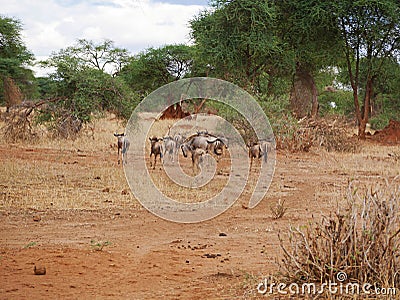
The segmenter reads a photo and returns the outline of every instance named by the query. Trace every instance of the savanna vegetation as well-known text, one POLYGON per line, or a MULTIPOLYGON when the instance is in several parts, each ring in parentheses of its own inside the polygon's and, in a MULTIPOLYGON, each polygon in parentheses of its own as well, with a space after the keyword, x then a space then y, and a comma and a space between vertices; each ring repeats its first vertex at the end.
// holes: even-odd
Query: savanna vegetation
MULTIPOLYGON (((368 143, 361 143, 367 136, 367 125, 378 131, 387 126, 390 120, 400 120, 400 2, 396 0, 210 0, 210 6, 189 21, 191 45, 177 44, 145 49, 133 55, 127 49, 116 47, 112 39, 99 42, 82 39, 55 52, 47 60, 36 63, 53 71, 47 77, 36 77, 29 67, 34 61, 34 55, 26 47, 21 36, 23 20, 0 16, 0 105, 7 108, 0 115, 3 126, 1 133, 8 141, 22 141, 37 138, 39 131, 52 139, 70 139, 74 141, 55 141, 66 147, 78 139, 80 147, 74 158, 69 151, 64 151, 64 164, 81 166, 82 150, 93 149, 92 142, 79 136, 84 128, 107 113, 113 113, 119 120, 127 121, 137 104, 154 90, 171 82, 190 77, 211 77, 223 79, 236 84, 254 96, 270 120, 279 149, 308 152, 314 144, 336 152, 355 152, 368 143), (356 128, 358 139, 348 133, 348 128, 356 128)), ((399 287, 400 229, 398 173, 399 148, 379 151, 373 148, 374 152, 358 153, 353 156, 343 153, 314 153, 299 157, 291 153, 284 160, 287 170, 280 173, 274 187, 278 205, 271 207, 272 220, 306 221, 315 220, 313 213, 322 207, 331 213, 318 221, 279 232, 271 249, 280 244, 283 255, 278 263, 283 279, 290 283, 323 282, 334 280, 338 272, 345 272, 353 282, 360 283, 372 281, 379 287, 399 287), (330 191, 336 196, 347 180, 346 205, 337 205, 336 211, 327 205, 330 191), (391 177, 384 185, 368 187, 370 174, 391 177), (368 181, 365 189, 358 191, 353 182, 358 175, 368 181), (283 199, 297 190, 289 206, 283 199), (300 210, 292 211, 299 201, 300 210)), ((52 179, 56 183, 48 184, 47 162, 44 174, 28 173, 52 192, 59 192, 68 208, 81 198, 81 209, 92 202, 106 207, 114 200, 118 206, 128 203, 124 198, 126 190, 116 192, 124 178, 111 162, 104 168, 95 158, 90 164, 91 177, 83 182, 79 175, 63 175, 64 165, 55 170, 52 179), (96 191, 95 199, 105 199, 100 204, 79 195, 94 187, 96 191), (115 193, 109 201, 109 188, 103 189, 101 178, 110 178, 115 193), (65 185, 72 192, 64 192, 65 185)), ((180 108, 189 113, 210 112, 218 114, 246 132, 251 131, 238 113, 213 101, 194 99, 180 108)), ((13 178, 23 178, 27 169, 34 171, 37 165, 29 163, 17 170, 13 163, 7 162, 3 180, 10 189, 15 185, 13 178)), ((4 199, 31 200, 39 199, 39 188, 22 197, 17 188, 14 195, 4 193, 4 199)), ((105 137, 99 143, 96 154, 103 158, 114 150, 105 137)), ((93 248, 111 247, 111 242, 97 242, 97 238, 90 241, 93 248)), ((50 204, 43 202, 43 210, 49 206, 58 207, 52 196, 46 196, 50 204)), ((266 219, 262 216, 259 223, 264 226, 266 219)), ((175 192, 167 183, 165 189, 175 192)))
MULTIPOLYGON (((45 61, 38 63, 54 71, 48 76, 36 78, 29 68, 35 58, 20 38, 23 21, 1 16, 0 72, 1 88, 0 103, 9 109, 15 107, 24 120, 23 124, 12 124, 20 131, 32 130, 38 124, 45 125, 53 136, 74 137, 84 125, 108 110, 123 119, 128 119, 135 106, 148 94, 164 84, 183 78, 198 76, 209 76, 231 81, 254 95, 270 118, 277 135, 295 131, 296 120, 305 117, 323 117, 331 115, 339 115, 357 125, 359 138, 365 138, 366 124, 370 123, 375 130, 386 126, 390 119, 400 119, 400 91, 398 83, 400 79, 400 4, 395 0, 321 1, 212 0, 209 7, 190 21, 192 45, 167 45, 157 48, 144 49, 140 53, 132 54, 126 49, 116 47, 111 39, 98 43, 84 39, 77 40, 75 44, 55 52, 45 61), (284 120, 284 124, 293 124, 290 129, 283 129, 280 120, 284 120)), ((190 113, 196 112, 200 103, 193 103, 190 113)), ((10 136, 27 136, 21 133, 8 132, 10 136)), ((16 113, 8 120, 15 123, 16 113)))

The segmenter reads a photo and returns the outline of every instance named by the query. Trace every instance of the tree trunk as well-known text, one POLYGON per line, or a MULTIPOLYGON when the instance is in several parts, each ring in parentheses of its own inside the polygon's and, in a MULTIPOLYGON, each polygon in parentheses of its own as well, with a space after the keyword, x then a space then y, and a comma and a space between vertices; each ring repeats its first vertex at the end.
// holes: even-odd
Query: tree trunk
POLYGON ((366 138, 366 134, 365 132, 366 128, 366 124, 367 124, 369 119, 370 109, 371 98, 373 94, 373 82, 372 78, 369 77, 367 78, 366 89, 363 103, 364 101, 363 109, 359 114, 360 117, 358 131, 358 135, 360 139, 364 139, 366 138))
POLYGON ((317 118, 319 107, 318 98, 318 94, 315 82, 312 76, 310 74, 309 79, 309 81, 311 86, 312 100, 311 117, 315 118, 316 116, 317 118))
POLYGON ((298 67, 293 81, 293 86, 290 95, 290 99, 292 112, 296 115, 297 118, 301 118, 309 115, 312 117, 316 117, 318 113, 318 95, 317 90, 313 76, 306 71, 302 70, 298 67))
POLYGON ((23 96, 19 88, 15 83, 12 78, 8 77, 4 77, 3 79, 4 93, 4 97, 7 109, 7 113, 8 112, 10 107, 17 105, 22 103, 23 97, 23 96))
POLYGON ((190 115, 190 113, 184 112, 182 109, 181 105, 178 103, 177 104, 169 106, 163 113, 160 119, 180 119, 184 118, 189 115, 190 115))

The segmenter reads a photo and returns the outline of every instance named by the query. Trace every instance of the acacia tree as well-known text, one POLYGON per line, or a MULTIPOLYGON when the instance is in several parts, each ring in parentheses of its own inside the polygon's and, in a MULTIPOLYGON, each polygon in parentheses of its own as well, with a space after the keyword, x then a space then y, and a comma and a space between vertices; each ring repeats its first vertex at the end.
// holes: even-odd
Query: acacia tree
POLYGON ((16 84, 16 82, 21 83, 25 83, 33 78, 32 71, 25 67, 33 61, 33 54, 28 51, 21 38, 21 31, 22 29, 20 21, 10 18, 0 16, 0 79, 3 83, 4 99, 8 108, 21 102, 23 98, 23 96, 19 88, 16 84))
POLYGON ((144 96, 163 85, 183 78, 191 73, 193 58, 193 51, 191 47, 181 44, 179 45, 168 45, 158 48, 150 48, 132 57, 129 63, 122 70, 120 74, 123 79, 127 82, 132 89, 140 93, 144 96))
POLYGON ((216 0, 210 3, 212 8, 201 13, 190 22, 191 32, 197 51, 207 65, 202 68, 209 68, 211 74, 237 83, 248 90, 256 93, 260 91, 259 79, 265 73, 272 75, 276 63, 281 55, 280 43, 275 34, 275 22, 276 14, 275 7, 271 1, 259 0, 244 0, 240 1, 216 0))
POLYGON ((298 117, 302 117, 309 114, 314 117, 318 114, 318 93, 314 77, 323 68, 337 64, 339 57, 338 53, 340 45, 339 32, 335 25, 335 19, 331 12, 327 3, 316 0, 301 1, 299 0, 275 0, 278 13, 277 24, 279 36, 285 46, 285 51, 292 51, 292 69, 293 79, 291 92, 290 96, 292 111, 298 117))
MULTIPOLYGON (((193 56, 193 47, 181 44, 176 45, 168 45, 158 48, 150 48, 132 57, 129 64, 123 68, 120 75, 128 84, 132 89, 143 97, 158 88, 169 83, 183 78, 192 74, 193 56)), ((173 118, 181 118, 184 114, 180 103, 169 107, 164 113, 164 117, 173 118)))
MULTIPOLYGON (((43 82, 47 87, 51 87, 51 93, 46 94, 47 97, 57 98, 60 100, 49 103, 41 112, 38 117, 39 122, 48 124, 51 129, 55 129, 55 133, 64 137, 74 137, 80 130, 83 124, 91 121, 94 114, 106 111, 110 111, 123 118, 128 119, 131 113, 138 101, 138 96, 132 92, 123 80, 117 76, 113 76, 106 72, 108 64, 115 66, 122 62, 122 58, 120 57, 113 59, 114 52, 125 53, 125 51, 116 50, 107 46, 94 47, 92 52, 93 43, 80 40, 81 45, 85 45, 88 47, 70 47, 53 54, 48 60, 41 63, 45 66, 54 68, 55 72, 49 76, 50 81, 43 82)), ((44 92, 50 92, 48 89, 44 92)))
POLYGON ((373 93, 374 84, 382 70, 384 59, 392 57, 400 59, 400 4, 398 0, 360 0, 356 1, 352 0, 342 0, 340 1, 329 1, 332 11, 335 15, 343 44, 343 51, 350 83, 353 93, 355 111, 355 115, 358 122, 358 134, 360 138, 364 139, 366 125, 369 119, 371 100, 373 93), (363 78, 360 76, 362 63, 366 65, 363 78))
POLYGON ((97 44, 92 41, 84 39, 79 39, 76 44, 76 45, 68 47, 59 51, 60 52, 52 54, 52 59, 43 63, 51 66, 53 60, 61 61, 64 60, 73 63, 77 66, 93 68, 110 74, 114 76, 120 72, 123 66, 127 64, 130 56, 126 49, 115 47, 113 41, 109 40, 105 40, 101 43, 97 44))

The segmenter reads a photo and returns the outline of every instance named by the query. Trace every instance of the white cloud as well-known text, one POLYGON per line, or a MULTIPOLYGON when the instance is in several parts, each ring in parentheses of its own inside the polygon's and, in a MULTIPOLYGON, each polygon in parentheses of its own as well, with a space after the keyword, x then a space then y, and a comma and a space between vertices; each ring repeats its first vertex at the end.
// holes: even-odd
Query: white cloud
POLYGON ((163 3, 149 0, 92 0, 88 1, 76 0, 43 0, 39 1, 25 0, 2 0, 2 15, 17 18, 23 23, 23 37, 27 47, 37 57, 44 57, 74 44, 77 39, 84 38, 98 42, 105 39, 113 40, 116 46, 128 49, 132 53, 136 53, 149 47, 156 47, 167 44, 184 43, 189 43, 189 30, 188 21, 205 7, 200 5, 190 5, 163 3))

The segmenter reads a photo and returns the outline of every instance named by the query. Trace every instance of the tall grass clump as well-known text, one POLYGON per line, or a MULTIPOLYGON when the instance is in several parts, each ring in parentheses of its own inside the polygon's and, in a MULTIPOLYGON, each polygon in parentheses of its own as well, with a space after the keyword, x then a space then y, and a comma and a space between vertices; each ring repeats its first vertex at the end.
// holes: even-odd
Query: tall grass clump
POLYGON ((370 187, 361 192, 350 183, 348 188, 346 208, 330 215, 322 217, 321 221, 302 227, 289 229, 286 238, 279 233, 280 244, 283 251, 283 259, 278 262, 283 278, 289 282, 304 283, 315 283, 319 284, 337 281, 336 275, 340 272, 344 272, 347 276, 347 282, 363 284, 368 283, 379 288, 400 288, 400 179, 398 175, 391 185, 386 182, 375 189, 370 187))

